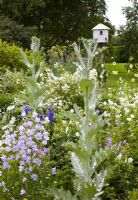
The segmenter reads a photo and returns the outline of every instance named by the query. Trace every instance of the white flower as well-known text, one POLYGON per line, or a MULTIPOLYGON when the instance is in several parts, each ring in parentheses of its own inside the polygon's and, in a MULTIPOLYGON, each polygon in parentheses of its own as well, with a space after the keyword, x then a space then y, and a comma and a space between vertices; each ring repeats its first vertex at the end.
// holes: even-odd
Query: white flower
POLYGON ((120 115, 116 115, 116 118, 120 118, 122 116, 120 115))
POLYGON ((131 121, 132 118, 127 118, 127 121, 131 121))
POLYGON ((133 162, 133 158, 129 157, 131 158, 128 158, 128 163, 132 163, 133 162))
POLYGON ((62 106, 62 100, 59 100, 58 103, 59 106, 62 106))
POLYGON ((2 145, 3 145, 3 141, 1 139, 0 142, 0 151, 1 153, 4 148, 2 145))
POLYGON ((6 125, 2 127, 2 130, 6 130, 8 127, 8 125, 6 125))
POLYGON ((40 118, 36 117, 35 120, 35 122, 40 122, 40 118))
POLYGON ((122 157, 122 153, 119 153, 118 157, 117 155, 117 159, 121 159, 122 157))
POLYGON ((16 119, 15 117, 12 117, 9 123, 12 125, 15 123, 16 119))
POLYGON ((68 126, 65 130, 66 134, 68 133, 69 128, 68 126))
POLYGON ((34 111, 32 114, 32 117, 35 118, 38 114, 38 113, 34 111))
POLYGON ((54 68, 60 67, 58 66, 61 65, 57 62, 55 63, 54 64, 54 68))
POLYGON ((91 71, 90 69, 90 75, 89 73, 90 79, 91 80, 96 80, 97 76, 97 70, 96 69, 92 69, 91 71))
POLYGON ((102 114, 106 117, 109 117, 110 115, 111 114, 106 112, 108 111, 106 111, 102 114))
POLYGON ((123 80, 121 76, 119 79, 120 82, 123 80))
POLYGON ((113 62, 113 65, 116 65, 116 62, 113 62))
POLYGON ((43 103, 41 101, 38 105, 38 107, 42 107, 43 105, 43 103))
POLYGON ((132 118, 136 117, 132 114, 130 116, 130 118, 134 119, 132 118))
POLYGON ((96 52, 95 51, 95 55, 98 55, 100 53, 96 52))
POLYGON ((20 79, 17 79, 16 82, 16 84, 19 84, 20 83, 20 79))
POLYGON ((117 75, 118 73, 118 71, 112 71, 112 74, 117 75))
POLYGON ((107 103, 108 102, 103 102, 103 106, 104 104, 106 107, 107 103))
POLYGON ((132 80, 131 78, 131 82, 135 82, 135 81, 134 77, 132 80))
POLYGON ((71 109, 70 112, 73 113, 74 113, 74 109, 71 109))
POLYGON ((133 69, 133 65, 131 63, 129 66, 130 69, 133 69))
POLYGON ((49 122, 49 118, 47 116, 45 119, 45 123, 48 124, 49 122))
POLYGON ((112 100, 109 99, 108 102, 111 106, 112 105, 114 104, 112 100))
POLYGON ((138 78, 138 74, 134 74, 134 77, 138 78))
POLYGON ((79 132, 77 132, 75 133, 76 137, 79 137, 80 136, 79 132))
POLYGON ((130 112, 128 108, 124 108, 125 113, 128 114, 126 113, 130 112))
POLYGON ((63 87, 62 85, 62 90, 66 91, 67 90, 71 87, 67 84, 66 83, 63 87))
POLYGON ((41 84, 40 83, 36 83, 36 85, 39 87, 37 88, 41 88, 41 84))
POLYGON ((79 122, 77 120, 76 123, 77 127, 79 124, 79 122))
POLYGON ((15 105, 7 107, 7 111, 10 111, 14 109, 15 107, 15 105))
POLYGON ((21 114, 22 117, 26 116, 26 114, 24 110, 21 114))
POLYGON ((40 77, 43 77, 43 73, 40 73, 40 77))
POLYGON ((101 73, 100 78, 103 79, 103 75, 101 73))

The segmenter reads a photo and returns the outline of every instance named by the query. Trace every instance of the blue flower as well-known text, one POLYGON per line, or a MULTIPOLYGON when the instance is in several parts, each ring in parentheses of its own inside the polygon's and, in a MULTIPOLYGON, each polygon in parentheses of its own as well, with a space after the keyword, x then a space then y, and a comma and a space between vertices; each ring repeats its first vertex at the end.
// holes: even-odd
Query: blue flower
POLYGON ((54 121, 54 113, 52 109, 50 108, 48 113, 48 117, 51 123, 52 122, 54 121))
POLYGON ((56 175, 56 167, 52 168, 51 172, 52 170, 52 175, 56 175))
POLYGON ((44 118, 43 117, 41 114, 38 114, 37 117, 41 120, 39 121, 43 121, 44 118))
POLYGON ((106 138, 108 144, 110 148, 111 146, 112 148, 112 139, 108 137, 109 138, 106 138))
POLYGON ((30 110, 30 108, 29 107, 25 107, 24 110, 24 111, 27 116, 30 110))
POLYGON ((22 190, 21 188, 20 195, 24 195, 26 192, 23 188, 22 190))
POLYGON ((36 174, 32 174, 31 177, 31 179, 36 180, 38 179, 38 175, 36 174))

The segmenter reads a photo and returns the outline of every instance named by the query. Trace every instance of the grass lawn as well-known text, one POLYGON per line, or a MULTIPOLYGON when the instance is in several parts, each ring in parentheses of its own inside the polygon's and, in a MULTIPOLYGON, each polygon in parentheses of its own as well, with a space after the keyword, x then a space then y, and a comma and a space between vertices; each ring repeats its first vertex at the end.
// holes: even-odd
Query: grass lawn
POLYGON ((118 87, 120 86, 119 81, 120 76, 124 81, 125 82, 130 86, 136 88, 138 88, 138 80, 134 79, 137 81, 133 82, 130 80, 134 78, 134 77, 132 73, 128 73, 124 66, 126 65, 122 63, 120 63, 122 64, 118 63, 115 65, 111 64, 113 63, 109 64, 110 63, 106 64, 105 63, 105 67, 109 74, 108 77, 106 84, 105 82, 105 87, 107 88, 111 87, 109 88, 114 87, 118 87), (119 73, 117 74, 116 75, 111 72, 116 71, 119 73))

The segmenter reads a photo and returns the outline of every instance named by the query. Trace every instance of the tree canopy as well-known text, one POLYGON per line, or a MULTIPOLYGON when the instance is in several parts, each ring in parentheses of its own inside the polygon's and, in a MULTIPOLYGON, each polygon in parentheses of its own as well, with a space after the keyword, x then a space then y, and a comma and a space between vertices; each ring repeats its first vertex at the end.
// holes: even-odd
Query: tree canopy
POLYGON ((36 26, 38 30, 37 34, 42 40, 45 46, 52 45, 56 43, 64 43, 68 40, 73 41, 82 36, 91 38, 91 29, 98 23, 104 23, 111 27, 111 25, 108 20, 105 16, 106 9, 106 5, 105 0, 75 0, 71 1, 67 0, 16 0, 2 0, 0 4, 0 8, 1 14, 7 17, 11 20, 16 22, 16 23, 25 27, 32 27, 36 26))
POLYGON ((120 32, 120 36, 121 40, 120 41, 123 46, 124 46, 123 51, 126 58, 125 62, 130 60, 133 64, 134 63, 138 62, 138 4, 137 0, 130 0, 132 4, 132 6, 125 7, 123 10, 124 15, 125 14, 127 21, 127 22, 126 26, 122 27, 121 26, 120 32))

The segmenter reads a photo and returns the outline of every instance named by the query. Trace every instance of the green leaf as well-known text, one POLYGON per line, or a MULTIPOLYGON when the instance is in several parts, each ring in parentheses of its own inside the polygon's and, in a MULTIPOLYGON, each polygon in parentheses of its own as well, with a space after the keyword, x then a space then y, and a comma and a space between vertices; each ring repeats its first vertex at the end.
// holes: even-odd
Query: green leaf
POLYGON ((54 197, 54 200, 77 200, 77 197, 72 195, 70 191, 66 191, 62 188, 58 189, 53 187, 54 188, 48 188, 48 194, 49 194, 54 197))
POLYGON ((84 92, 88 91, 86 90, 90 91, 91 90, 93 86, 92 81, 85 79, 83 79, 80 83, 80 89, 84 92))
POLYGON ((83 118, 81 117, 83 117, 80 112, 79 110, 79 106, 78 108, 77 104, 74 104, 74 108, 75 112, 80 119, 82 120, 83 118))
POLYGON ((73 120, 74 121, 79 121, 79 119, 77 115, 72 113, 69 111, 68 112, 64 112, 61 114, 69 119, 73 120))
POLYGON ((78 192, 78 196, 79 196, 81 200, 88 200, 88 199, 92 200, 94 198, 96 191, 96 189, 94 185, 88 185, 90 184, 87 185, 81 189, 82 190, 78 192))

